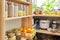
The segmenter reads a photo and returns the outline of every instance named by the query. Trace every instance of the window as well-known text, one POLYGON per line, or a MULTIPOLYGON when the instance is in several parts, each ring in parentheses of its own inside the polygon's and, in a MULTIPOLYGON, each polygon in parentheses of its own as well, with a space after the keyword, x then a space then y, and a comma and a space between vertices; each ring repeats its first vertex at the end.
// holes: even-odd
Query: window
MULTIPOLYGON (((47 0, 32 0, 33 5, 37 5, 35 6, 39 7, 47 0)), ((59 0, 56 0, 57 3, 60 3, 60 2, 59 2, 60 0, 58 1, 59 0)), ((60 6, 59 5, 59 7, 60 7, 60 6)))

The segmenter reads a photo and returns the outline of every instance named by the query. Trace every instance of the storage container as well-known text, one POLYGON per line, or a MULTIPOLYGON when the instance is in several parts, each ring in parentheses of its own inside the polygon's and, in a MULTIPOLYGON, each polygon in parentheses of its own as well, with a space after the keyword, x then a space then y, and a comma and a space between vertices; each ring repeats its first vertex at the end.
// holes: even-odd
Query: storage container
POLYGON ((49 28, 50 22, 49 20, 40 20, 40 28, 45 29, 49 28))
POLYGON ((14 17, 14 3, 12 2, 8 2, 8 17, 14 17))
POLYGON ((18 15, 18 4, 16 3, 14 3, 14 17, 17 17, 18 15))

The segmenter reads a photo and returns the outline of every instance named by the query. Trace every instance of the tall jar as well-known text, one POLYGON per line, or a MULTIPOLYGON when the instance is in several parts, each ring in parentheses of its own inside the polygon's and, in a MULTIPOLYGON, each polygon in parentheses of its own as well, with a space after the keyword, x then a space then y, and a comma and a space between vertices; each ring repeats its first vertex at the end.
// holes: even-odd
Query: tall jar
POLYGON ((5 12, 4 17, 7 18, 8 16, 8 12, 7 14, 8 10, 8 5, 6 0, 5 2, 5 12))
POLYGON ((23 12, 23 5, 19 4, 18 9, 18 16, 23 16, 24 15, 23 12))
POLYGON ((12 2, 8 2, 8 17, 14 17, 14 3, 12 2))
POLYGON ((17 17, 18 15, 18 4, 16 3, 14 3, 14 17, 17 17))

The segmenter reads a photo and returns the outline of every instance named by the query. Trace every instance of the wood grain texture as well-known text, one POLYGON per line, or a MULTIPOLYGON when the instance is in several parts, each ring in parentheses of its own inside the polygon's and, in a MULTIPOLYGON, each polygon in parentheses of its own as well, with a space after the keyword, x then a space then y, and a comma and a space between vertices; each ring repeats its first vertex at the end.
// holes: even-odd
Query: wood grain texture
POLYGON ((20 0, 8 0, 6 1, 14 2, 20 4, 27 5, 31 5, 31 3, 22 1, 20 0))
POLYGON ((28 18, 22 18, 22 27, 28 27, 28 18))
POLYGON ((4 28, 5 24, 4 26, 5 22, 4 24, 4 19, 5 7, 5 0, 0 0, 0 40, 5 40, 5 26, 4 28))
POLYGON ((31 28, 32 28, 32 17, 28 17, 28 27, 31 28))
POLYGON ((60 36, 60 33, 56 33, 58 32, 54 33, 46 30, 36 30, 36 32, 46 34, 53 35, 60 36))

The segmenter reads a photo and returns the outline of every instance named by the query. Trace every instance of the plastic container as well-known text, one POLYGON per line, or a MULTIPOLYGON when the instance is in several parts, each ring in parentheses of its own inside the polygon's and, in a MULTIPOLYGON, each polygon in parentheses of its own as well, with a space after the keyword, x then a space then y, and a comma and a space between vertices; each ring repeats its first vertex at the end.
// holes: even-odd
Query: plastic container
POLYGON ((40 28, 45 29, 49 28, 50 22, 49 20, 40 20, 40 28))

